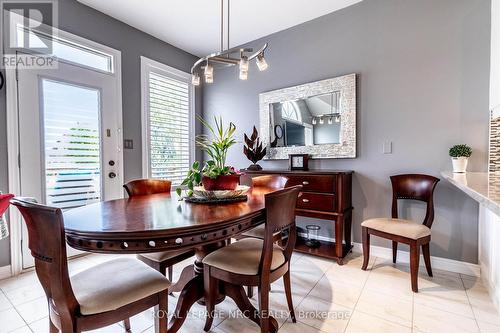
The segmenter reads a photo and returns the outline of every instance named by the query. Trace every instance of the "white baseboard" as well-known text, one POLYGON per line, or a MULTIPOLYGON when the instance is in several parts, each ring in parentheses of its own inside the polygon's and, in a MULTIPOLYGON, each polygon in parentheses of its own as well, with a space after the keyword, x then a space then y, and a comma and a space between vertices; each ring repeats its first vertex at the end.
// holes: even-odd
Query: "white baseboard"
POLYGON ((12 276, 11 273, 11 265, 7 266, 0 267, 0 280, 8 278, 12 276))
MULTIPOLYGON (((460 261, 444 258, 431 256, 431 264, 432 268, 463 274, 471 276, 480 277, 481 274, 480 265, 460 261)), ((378 246, 370 245, 370 256, 373 256, 385 259, 392 260, 392 249, 378 246)), ((397 255, 397 261, 401 263, 409 263, 409 252, 398 250, 397 255)), ((362 243, 353 243, 353 252, 362 253, 362 243)), ((422 255, 420 261, 420 266, 425 266, 422 255)))
POLYGON ((481 279, 483 284, 487 289, 490 296, 498 312, 500 313, 500 288, 489 278, 490 274, 488 267, 488 266, 483 263, 480 263, 481 271, 481 279))
MULTIPOLYGON (((478 277, 481 277, 481 270, 479 265, 445 258, 431 256, 431 264, 432 268, 478 277)), ((378 246, 370 245, 370 256, 393 260, 392 259, 392 249, 378 246)), ((409 263, 409 252, 398 250, 397 259, 399 263, 409 263)), ((362 244, 353 242, 353 252, 362 253, 362 244)), ((335 240, 331 238, 322 236, 317 236, 318 240, 330 242, 334 242, 335 240)), ((425 266, 422 255, 420 261, 420 266, 425 266)), ((299 236, 303 237, 307 237, 307 234, 303 233, 298 233, 299 236)))

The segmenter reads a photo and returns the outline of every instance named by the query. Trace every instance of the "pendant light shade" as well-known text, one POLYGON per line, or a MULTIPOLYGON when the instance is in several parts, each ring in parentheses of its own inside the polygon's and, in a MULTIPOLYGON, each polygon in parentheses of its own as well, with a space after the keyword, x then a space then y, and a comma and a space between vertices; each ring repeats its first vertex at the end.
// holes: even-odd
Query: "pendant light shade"
POLYGON ((267 69, 268 68, 268 64, 265 59, 263 53, 260 53, 257 57, 256 62, 257 66, 259 70, 259 71, 263 71, 267 69))
POLYGON ((200 84, 200 77, 198 73, 194 73, 193 75, 192 73, 192 81, 191 81, 194 86, 199 86, 200 84))

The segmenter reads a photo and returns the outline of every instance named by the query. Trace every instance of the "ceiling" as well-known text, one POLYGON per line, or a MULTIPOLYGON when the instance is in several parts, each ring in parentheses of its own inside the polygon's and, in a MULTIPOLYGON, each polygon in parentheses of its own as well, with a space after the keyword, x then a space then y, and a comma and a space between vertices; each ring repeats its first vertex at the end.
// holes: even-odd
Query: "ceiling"
MULTIPOLYGON (((195 55, 202 56, 218 51, 220 47, 220 0, 77 0, 80 2, 115 18, 188 52, 195 55)), ((230 30, 230 46, 237 46, 316 18, 357 3, 363 0, 254 0, 250 1, 240 0, 230 2, 231 21, 230 30)))

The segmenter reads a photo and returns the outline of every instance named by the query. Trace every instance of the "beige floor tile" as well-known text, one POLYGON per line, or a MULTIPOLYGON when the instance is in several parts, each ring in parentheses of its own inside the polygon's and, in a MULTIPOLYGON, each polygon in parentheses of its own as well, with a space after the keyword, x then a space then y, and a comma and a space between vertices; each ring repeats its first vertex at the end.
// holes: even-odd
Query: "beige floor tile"
POLYGON ((319 330, 310 326, 304 324, 300 322, 294 323, 290 322, 292 321, 288 321, 279 329, 279 333, 327 333, 329 332, 319 330))
POLYGON ((124 333, 124 328, 117 324, 113 324, 115 325, 112 325, 102 328, 95 330, 85 332, 87 333, 124 333))
MULTIPOLYGON (((260 333, 260 327, 256 324, 250 320, 246 318, 240 318, 232 317, 225 320, 219 325, 215 328, 227 333, 260 333)), ((192 331, 195 332, 197 331, 192 331)))
POLYGON ((322 278, 316 285, 312 290, 309 295, 334 303, 345 306, 352 309, 355 305, 361 294, 362 287, 358 285, 341 282, 333 279, 330 274, 329 274, 322 277, 322 278))
MULTIPOLYGON (((269 306, 270 315, 272 316, 277 320, 280 327, 289 319, 289 314, 288 305, 286 299, 285 293, 274 290, 270 295, 270 299, 269 306)), ((297 302, 294 302, 294 308, 297 308, 298 304, 303 300, 298 295, 294 298, 292 294, 292 298, 297 302)), ((255 308, 257 309, 259 308, 258 301, 258 297, 254 297, 251 301, 255 308)))
POLYGON ((315 274, 321 274, 325 272, 334 265, 334 261, 326 259, 311 256, 307 255, 303 255, 303 256, 290 265, 292 266, 291 272, 301 272, 306 271, 315 274))
POLYGON ((0 311, 6 310, 12 307, 13 306, 7 298, 0 289, 0 311))
POLYGON ((307 325, 326 332, 343 332, 352 314, 352 310, 346 307, 333 303, 328 302, 314 297, 306 297, 299 305, 296 310, 296 316, 298 321, 307 325))
POLYGON ((494 325, 489 323, 485 323, 480 321, 478 321, 479 328, 481 333, 496 333, 500 332, 500 326, 494 325))
POLYGON ((403 326, 397 324, 374 316, 363 313, 357 310, 355 310, 353 315, 350 320, 345 333, 362 333, 366 332, 375 333, 411 333, 411 328, 403 326))
POLYGON ((335 263, 325 274, 331 282, 341 282, 350 284, 355 285, 362 288, 365 284, 369 275, 370 275, 370 271, 364 271, 359 267, 351 265, 344 265, 340 266, 335 263))
POLYGON ((28 324, 36 321, 48 316, 48 307, 46 298, 47 297, 43 296, 32 301, 27 302, 20 305, 16 306, 17 311, 28 324))
POLYGON ((412 323, 412 311, 413 307, 412 302, 403 299, 390 296, 380 293, 365 289, 362 293, 360 298, 356 306, 356 311, 360 311, 364 313, 372 315, 404 326, 411 327, 412 323))
POLYGON ((26 324, 22 318, 17 312, 14 308, 13 308, 2 311, 0 311, 0 333, 7 333, 12 331, 23 327, 27 325, 26 324))
MULTIPOLYGON (((24 326, 24 327, 17 329, 14 330, 9 333, 32 333, 32 331, 28 326, 24 326)), ((38 333, 37 331, 36 333, 38 333)))
POLYGON ((12 304, 15 306, 34 300, 41 297, 45 295, 44 291, 40 284, 34 284, 22 287, 11 290, 5 291, 5 294, 12 304))
POLYGON ((462 278, 465 289, 466 292, 469 298, 471 298, 484 301, 490 301, 491 297, 489 293, 487 288, 484 285, 479 278, 472 279, 466 278, 462 278))
POLYGON ((476 320, 459 315, 429 307, 416 303, 414 305, 414 310, 413 325, 414 331, 429 333, 433 333, 454 332, 458 333, 463 332, 479 332, 476 320))
POLYGON ((34 271, 30 271, 32 272, 27 272, 14 277, 13 277, 6 279, 0 281, 0 289, 1 289, 5 292, 13 290, 22 287, 31 286, 29 285, 39 284, 38 280, 34 271))
POLYGON ((491 300, 485 300, 469 298, 476 320, 479 321, 495 325, 500 326, 500 316, 499 312, 491 300))
POLYGON ((49 333, 49 319, 50 318, 46 317, 29 324, 29 326, 33 332, 38 333, 49 333))
POLYGON ((460 290, 434 287, 436 288, 424 288, 419 290, 419 292, 414 294, 414 302, 430 307, 450 312, 474 319, 474 315, 466 293, 464 290, 460 290))

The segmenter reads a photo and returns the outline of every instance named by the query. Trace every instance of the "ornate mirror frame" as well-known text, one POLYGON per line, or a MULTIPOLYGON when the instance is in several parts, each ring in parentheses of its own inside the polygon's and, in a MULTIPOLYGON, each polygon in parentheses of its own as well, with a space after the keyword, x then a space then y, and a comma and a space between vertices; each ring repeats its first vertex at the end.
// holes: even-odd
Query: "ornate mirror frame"
POLYGON ((262 140, 268 147, 265 159, 275 160, 284 159, 288 159, 289 154, 309 154, 313 158, 317 159, 324 158, 356 158, 356 73, 319 81, 262 93, 259 96, 260 122, 260 131, 262 140), (287 147, 279 147, 271 148, 269 144, 270 136, 270 104, 275 103, 308 98, 314 96, 330 93, 336 91, 340 91, 341 107, 341 116, 340 143, 332 144, 324 144, 307 146, 287 147))

